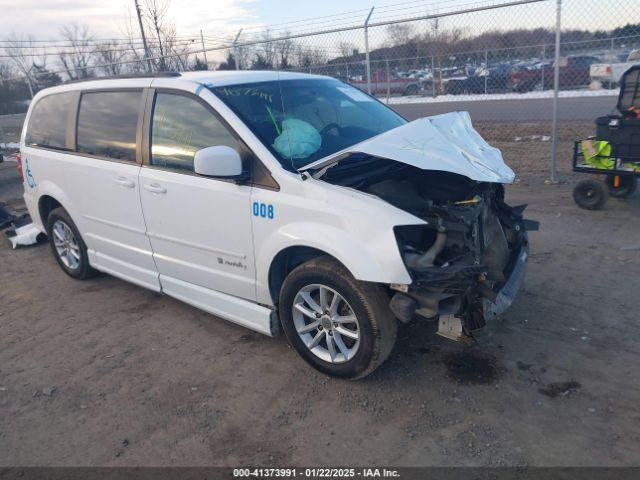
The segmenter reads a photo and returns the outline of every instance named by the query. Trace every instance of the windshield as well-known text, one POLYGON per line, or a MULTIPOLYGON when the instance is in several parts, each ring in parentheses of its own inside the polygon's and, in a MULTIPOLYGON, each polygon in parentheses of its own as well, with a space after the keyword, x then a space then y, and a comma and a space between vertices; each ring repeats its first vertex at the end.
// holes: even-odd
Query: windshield
POLYGON ((402 125, 407 122, 392 110, 358 89, 333 79, 299 79, 262 82, 222 87, 212 87, 211 91, 230 107, 269 149, 286 169, 294 170, 374 136, 402 125))

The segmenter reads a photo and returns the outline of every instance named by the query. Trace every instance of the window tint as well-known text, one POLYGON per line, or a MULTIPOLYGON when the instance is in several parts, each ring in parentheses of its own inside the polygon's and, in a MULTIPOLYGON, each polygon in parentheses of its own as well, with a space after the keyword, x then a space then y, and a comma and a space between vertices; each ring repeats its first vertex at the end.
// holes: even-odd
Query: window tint
POLYGON ((74 93, 62 93, 46 96, 37 102, 31 115, 26 137, 26 144, 52 148, 59 148, 64 149, 66 146, 67 124, 68 114, 74 103, 74 93))
POLYGON ((83 93, 81 99, 77 131, 77 150, 81 152, 121 160, 136 161, 136 134, 139 110, 142 97, 141 92, 123 91, 115 91, 113 92, 93 92, 83 93))
POLYGON ((152 130, 151 164, 175 169, 193 170, 193 161, 195 153, 199 150, 206 147, 223 145, 238 149, 238 142, 220 121, 203 105, 194 99, 181 95, 166 93, 158 93, 155 100, 153 117, 152 130))

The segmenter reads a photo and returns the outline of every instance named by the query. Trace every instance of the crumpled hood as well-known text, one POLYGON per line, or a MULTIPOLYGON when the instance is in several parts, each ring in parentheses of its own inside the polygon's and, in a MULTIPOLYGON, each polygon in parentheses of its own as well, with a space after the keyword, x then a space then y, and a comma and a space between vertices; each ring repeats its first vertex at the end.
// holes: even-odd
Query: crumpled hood
POLYGON ((468 112, 453 112, 445 114, 418 119, 354 145, 333 155, 306 166, 300 170, 318 169, 332 164, 352 153, 362 153, 376 157, 385 158, 408 164, 424 170, 435 170, 451 172, 465 176, 473 180, 484 182, 512 183, 516 175, 504 162, 500 150, 489 145, 473 127, 468 112))

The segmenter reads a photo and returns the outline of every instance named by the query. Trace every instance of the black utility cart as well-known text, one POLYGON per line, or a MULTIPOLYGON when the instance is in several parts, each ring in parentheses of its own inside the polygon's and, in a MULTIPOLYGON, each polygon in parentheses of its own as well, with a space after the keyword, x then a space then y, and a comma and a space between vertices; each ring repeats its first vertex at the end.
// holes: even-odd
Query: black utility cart
POLYGON ((637 179, 640 175, 640 65, 632 67, 623 74, 620 83, 620 91, 616 107, 618 113, 596 118, 596 136, 574 142, 573 171, 605 176, 604 183, 591 178, 580 181, 574 188, 573 195, 575 202, 582 208, 593 210, 601 208, 606 202, 610 195, 617 198, 624 198, 633 194, 637 186, 637 179))

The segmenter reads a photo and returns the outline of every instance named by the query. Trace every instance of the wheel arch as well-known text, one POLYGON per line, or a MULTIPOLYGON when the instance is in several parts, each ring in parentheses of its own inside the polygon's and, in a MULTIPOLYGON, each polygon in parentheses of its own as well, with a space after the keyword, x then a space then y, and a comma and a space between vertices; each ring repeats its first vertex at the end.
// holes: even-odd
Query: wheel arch
POLYGON ((349 270, 341 261, 325 251, 313 247, 302 245, 295 245, 286 247, 278 252, 273 259, 270 265, 268 275, 268 286, 270 295, 274 305, 278 305, 280 291, 286 277, 298 266, 312 259, 320 257, 328 257, 339 263, 349 270))
POLYGON ((49 215, 55 208, 62 207, 64 208, 62 204, 55 198, 51 195, 45 194, 40 197, 38 201, 38 212, 42 225, 46 228, 46 223, 49 215))
MULTIPOLYGON (((63 190, 54 182, 47 179, 40 182, 38 186, 37 199, 37 203, 32 207, 34 211, 37 207, 37 212, 43 231, 46 230, 46 223, 49 213, 54 209, 60 207, 65 209, 74 221, 76 221, 76 213, 73 208, 72 203, 63 190)), ((35 212, 31 211, 32 217, 35 212)))

